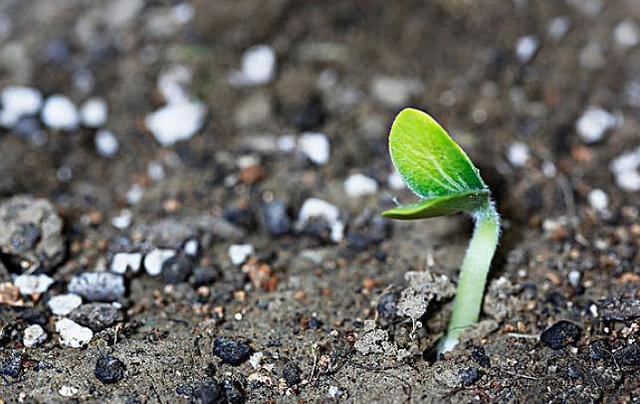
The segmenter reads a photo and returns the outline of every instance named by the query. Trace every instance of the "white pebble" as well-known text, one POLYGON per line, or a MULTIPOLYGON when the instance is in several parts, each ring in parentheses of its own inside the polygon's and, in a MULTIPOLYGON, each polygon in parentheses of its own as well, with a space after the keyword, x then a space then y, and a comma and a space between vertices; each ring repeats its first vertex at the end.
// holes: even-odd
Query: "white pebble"
POLYGON ((566 17, 558 16, 560 17, 555 17, 551 19, 548 25, 548 32, 549 36, 555 40, 559 40, 563 38, 569 30, 570 26, 570 20, 566 17))
POLYGON ((539 45, 539 39, 533 35, 529 35, 519 38, 516 44, 516 57, 521 63, 525 63, 529 62, 534 55, 538 49, 539 45))
POLYGON ((80 108, 80 117, 84 126, 92 128, 97 128, 105 125, 108 115, 108 107, 105 101, 102 98, 94 97, 87 100, 80 108))
POLYGON ((589 70, 597 70, 603 67, 606 61, 603 52, 602 48, 599 44, 595 43, 589 43, 583 47, 580 51, 579 56, 579 61, 581 66, 589 70))
POLYGON ((0 101, 2 104, 2 111, 0 111, 0 124, 5 127, 11 128, 17 123, 18 119, 24 116, 32 116, 38 113, 42 105, 43 97, 40 91, 31 87, 17 86, 7 86, 0 95, 0 101))
POLYGON ((378 186, 377 182, 373 179, 362 174, 357 173, 351 175, 345 180, 344 185, 344 189, 346 194, 350 197, 357 197, 375 194, 378 190, 378 186))
POLYGON ((394 169, 393 173, 392 171, 387 178, 387 183, 391 189, 396 190, 401 190, 406 189, 406 185, 404 181, 400 175, 394 169))
POLYGON ((629 20, 625 20, 617 24, 614 30, 614 38, 616 42, 620 47, 627 48, 636 46, 640 40, 640 36, 637 24, 633 21, 629 20))
POLYGON ((423 88, 422 82, 419 79, 403 77, 381 76, 373 77, 371 84, 371 92, 374 97, 383 104, 389 107, 397 108, 405 105, 411 101, 411 97, 421 92, 423 88))
POLYGON ((236 244, 230 246, 228 252, 231 262, 235 265, 240 265, 244 263, 248 258, 250 256, 254 253, 254 247, 249 244, 236 244))
POLYGON ((123 209, 120 214, 112 218, 111 224, 115 227, 122 230, 127 228, 131 225, 133 218, 132 212, 128 209, 123 209))
POLYGON ((264 353, 260 352, 255 352, 250 356, 249 361, 249 362, 253 369, 257 369, 260 367, 262 359, 264 358, 264 353))
POLYGON ((22 295, 30 295, 36 293, 38 294, 46 292, 49 288, 54 282, 52 278, 46 275, 42 274, 36 275, 31 275, 25 274, 23 275, 19 275, 15 278, 13 283, 18 287, 22 295))
POLYGON ((515 167, 520 167, 524 166, 529 159, 530 155, 529 148, 526 143, 518 142, 510 146, 507 152, 507 157, 510 163, 515 167))
POLYGON ((141 201, 144 194, 144 189, 141 185, 137 184, 133 184, 129 190, 128 190, 126 195, 127 203, 130 205, 135 205, 139 203, 141 201))
POLYGON ((607 131, 615 126, 617 121, 615 116, 602 108, 596 107, 589 107, 581 116, 576 123, 576 127, 578 134, 582 141, 588 144, 595 143, 601 140, 607 131))
POLYGON ((640 175, 637 170, 618 173, 616 176, 616 183, 618 187, 625 191, 630 192, 635 192, 640 191, 640 175))
POLYGON ((548 178, 553 178, 555 177, 557 173, 557 169, 554 163, 550 161, 544 161, 542 164, 542 171, 544 176, 548 178))
POLYGON ((183 249, 185 253, 186 254, 190 256, 197 256, 199 252, 200 248, 200 245, 197 239, 189 239, 185 244, 183 248, 183 249))
POLYGON ((67 397, 68 398, 73 397, 79 393, 79 389, 75 387, 66 385, 64 385, 59 389, 58 393, 63 397, 67 397))
POLYGON ((157 87, 167 103, 176 103, 189 102, 191 98, 185 89, 192 81, 192 70, 183 65, 172 65, 166 69, 158 76, 157 87))
POLYGON ((596 210, 601 211, 605 210, 608 206, 608 196, 603 190, 599 189, 592 189, 588 194, 587 198, 591 206, 596 210))
POLYGON ((569 273, 568 277, 569 283, 575 288, 579 286, 582 275, 579 271, 575 270, 573 270, 569 273))
POLYGON ((60 341, 62 345, 74 348, 83 347, 89 343, 93 336, 93 332, 91 329, 82 326, 73 321, 66 318, 62 318, 56 322, 55 327, 56 332, 60 334, 60 341))
POLYGON ((274 78, 276 69, 276 55, 274 50, 268 45, 256 45, 247 49, 243 55, 241 70, 233 72, 230 77, 230 83, 238 87, 249 86, 253 86, 265 84, 269 82, 274 78))
POLYGON ((23 336, 23 345, 28 348, 36 347, 42 344, 47 338, 47 334, 41 326, 37 324, 33 324, 25 328, 23 336))
POLYGON ((112 260, 110 270, 115 273, 121 274, 125 274, 129 270, 134 273, 138 272, 140 268, 142 261, 142 254, 138 252, 134 253, 119 253, 115 254, 112 260))
POLYGON ((297 142, 298 150, 312 162, 318 165, 324 165, 328 163, 330 158, 330 144, 328 138, 322 133, 307 132, 301 135, 297 142))
POLYGON ((302 228, 307 224, 309 220, 315 217, 320 217, 325 219, 329 224, 331 228, 331 239, 335 242, 339 242, 344 237, 344 223, 339 220, 340 212, 338 208, 328 202, 318 198, 308 198, 303 204, 299 213, 297 227, 302 228))
POLYGON ((70 293, 68 294, 58 295, 51 298, 47 303, 50 310, 53 314, 63 316, 67 315, 82 304, 82 298, 76 294, 70 293))
POLYGON ((97 151, 101 156, 110 158, 115 156, 119 149, 119 143, 117 139, 114 134, 110 131, 106 130, 99 130, 95 136, 95 146, 97 151))
POLYGON ((199 102, 182 102, 168 104, 145 117, 145 125, 152 133, 158 142, 163 146, 170 146, 180 141, 187 140, 194 136, 201 128, 204 123, 207 111, 206 106, 199 102))
POLYGON ((284 136, 280 136, 277 140, 277 147, 281 152, 288 153, 294 151, 296 147, 296 140, 295 136, 291 135, 282 135, 284 136))
POLYGON ((151 276, 157 276, 161 274, 163 265, 167 260, 175 256, 176 252, 174 250, 166 249, 160 249, 156 248, 147 254, 144 259, 144 266, 147 273, 151 276))
POLYGON ((164 179, 165 177, 165 171, 164 167, 161 162, 153 160, 147 166, 147 175, 152 179, 155 181, 160 181, 164 179))
POLYGON ((58 130, 74 130, 78 128, 80 117, 77 109, 70 99, 62 95, 56 94, 48 97, 45 102, 41 115, 42 120, 47 127, 58 130))

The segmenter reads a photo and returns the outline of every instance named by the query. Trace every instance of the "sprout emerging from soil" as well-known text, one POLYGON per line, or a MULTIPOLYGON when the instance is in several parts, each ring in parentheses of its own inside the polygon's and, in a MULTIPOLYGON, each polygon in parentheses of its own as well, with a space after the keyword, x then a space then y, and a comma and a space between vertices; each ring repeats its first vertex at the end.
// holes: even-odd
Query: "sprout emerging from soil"
POLYGON ((478 321, 486 280, 498 241, 500 230, 500 219, 487 186, 481 178, 478 170, 464 152, 432 117, 419 110, 408 108, 400 112, 393 123, 389 138, 390 156, 397 171, 409 188, 421 198, 419 202, 394 208, 383 212, 384 217, 403 220, 422 219, 468 212, 476 222, 474 232, 462 264, 452 314, 447 333, 438 346, 438 354, 450 351, 457 345, 460 334, 478 321))

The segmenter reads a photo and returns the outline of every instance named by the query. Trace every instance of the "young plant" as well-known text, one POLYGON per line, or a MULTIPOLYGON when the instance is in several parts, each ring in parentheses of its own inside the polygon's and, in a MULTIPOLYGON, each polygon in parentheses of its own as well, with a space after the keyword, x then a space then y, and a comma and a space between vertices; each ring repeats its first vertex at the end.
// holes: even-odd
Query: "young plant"
POLYGON ((473 235, 462 264, 451 317, 447 333, 439 342, 438 353, 448 352, 457 345, 460 334, 478 321, 487 277, 500 234, 500 219, 487 186, 479 175, 479 171, 463 151, 431 116, 419 110, 408 108, 401 111, 393 122, 389 138, 390 155, 395 168, 408 187, 422 199, 415 203, 390 209, 382 213, 385 217, 403 220, 422 219, 455 214, 463 212, 471 215, 476 223, 473 235))

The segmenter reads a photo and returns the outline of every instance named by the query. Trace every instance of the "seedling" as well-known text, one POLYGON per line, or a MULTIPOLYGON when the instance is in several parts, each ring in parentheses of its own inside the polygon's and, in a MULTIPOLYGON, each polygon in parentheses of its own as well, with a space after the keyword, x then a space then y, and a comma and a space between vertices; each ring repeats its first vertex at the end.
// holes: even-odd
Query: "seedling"
POLYGON ((490 190, 479 175, 479 171, 460 147, 432 117, 419 110, 408 108, 401 111, 393 122, 389 138, 390 156, 397 171, 408 187, 422 199, 415 203, 394 208, 383 212, 384 217, 403 220, 422 219, 468 212, 473 218, 476 225, 462 264, 451 317, 447 333, 439 343, 438 354, 448 352, 457 345, 460 334, 478 321, 486 280, 498 241, 500 230, 500 219, 490 195, 490 190))

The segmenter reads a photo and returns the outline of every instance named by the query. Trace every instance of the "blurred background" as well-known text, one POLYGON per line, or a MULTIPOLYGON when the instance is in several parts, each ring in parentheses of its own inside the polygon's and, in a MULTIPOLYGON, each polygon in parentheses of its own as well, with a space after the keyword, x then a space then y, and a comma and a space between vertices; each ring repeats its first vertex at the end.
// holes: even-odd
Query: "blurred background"
MULTIPOLYGON (((310 400, 346 397, 365 399, 390 394, 399 400, 430 397, 442 370, 421 361, 419 373, 409 366, 398 367, 393 375, 416 386, 414 391, 390 378, 371 384, 371 374, 352 364, 335 341, 316 347, 334 329, 351 344, 366 320, 393 315, 378 302, 395 302, 406 271, 432 269, 455 280, 470 228, 467 218, 444 218, 402 225, 380 219, 377 214, 394 203, 415 201, 395 174, 387 150, 387 133, 396 112, 409 105, 430 112, 464 148, 492 189, 504 222, 504 234, 493 271, 496 310, 484 309, 493 322, 489 341, 496 355, 527 358, 531 345, 501 341, 503 333, 536 334, 560 318, 571 318, 594 335, 601 333, 619 349, 625 334, 606 333, 596 324, 598 301, 606 301, 613 313, 635 299, 640 270, 638 204, 640 188, 640 2, 633 0, 487 0, 379 1, 233 0, 0 0, 0 219, 0 276, 10 286, 19 274, 48 274, 56 283, 35 300, 22 290, 4 299, 9 306, 46 309, 48 297, 67 291, 71 277, 93 271, 125 274, 126 292, 111 300, 124 299, 124 327, 130 331, 119 344, 107 343, 131 369, 147 369, 151 378, 130 378, 105 393, 147 397, 183 397, 159 356, 186 357, 194 333, 243 335, 255 351, 263 350, 279 372, 288 356, 312 386, 300 394, 310 400), (172 269, 139 260, 159 248, 193 257, 172 269), (348 370, 334 379, 320 377, 309 354, 312 345, 330 357, 326 375, 339 363, 348 370), (44 199, 49 206, 16 220, 16 197, 25 194, 44 199), (29 243, 16 245, 13 231, 31 220, 39 230, 29 243), (148 338, 159 338, 154 356, 131 359, 148 338), (52 234, 43 228, 47 215, 59 216, 61 225, 52 234), (194 281, 195 268, 208 268, 207 279, 194 281), (145 267, 148 275, 133 277, 132 266, 145 267), (54 249, 40 245, 49 237, 54 249), (179 320, 166 319, 168 309, 179 320)), ((571 380, 518 379, 507 389, 486 389, 505 374, 487 375, 480 383, 490 400, 553 394, 573 387, 571 380)), ((424 319, 416 341, 409 321, 383 331, 415 356, 428 349, 447 319, 447 310, 424 319)), ((295 385, 247 377, 263 368, 246 365, 237 383, 245 399, 285 397, 295 385)), ((43 399, 67 384, 90 396, 79 374, 50 385, 27 376, 34 395, 15 385, 10 395, 43 399)), ((52 353, 55 366, 93 370, 96 346, 83 353, 52 353)), ((17 309, 0 316, 13 325, 2 349, 19 345, 26 324, 17 309)), ((171 363, 187 375, 180 383, 198 383, 209 358, 196 363, 171 363)), ((626 394, 633 390, 614 383, 610 391, 596 383, 588 387, 601 394, 626 394)), ((478 391, 442 391, 464 401, 478 391)), ((536 375, 535 363, 519 369, 536 375)))

